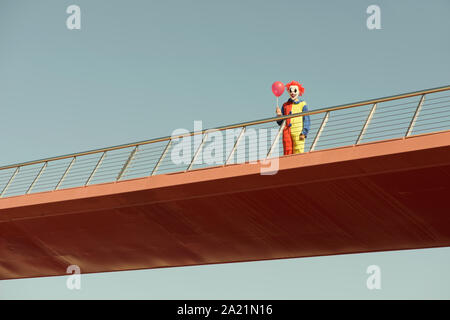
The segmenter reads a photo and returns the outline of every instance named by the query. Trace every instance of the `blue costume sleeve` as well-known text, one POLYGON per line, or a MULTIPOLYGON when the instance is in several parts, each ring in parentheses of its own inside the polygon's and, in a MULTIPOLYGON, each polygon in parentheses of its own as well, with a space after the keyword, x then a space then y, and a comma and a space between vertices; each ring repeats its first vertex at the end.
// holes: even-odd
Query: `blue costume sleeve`
MULTIPOLYGON (((310 129, 310 116, 308 115, 304 116, 303 117, 303 127, 302 134, 305 135, 306 138, 310 129)), ((305 104, 303 108, 303 112, 307 112, 309 111, 307 105, 305 104)))
MULTIPOLYGON (((283 121, 284 120, 279 120, 281 121, 277 121, 277 124, 281 126, 281 125, 283 121)), ((284 106, 282 106, 281 111, 282 115, 284 115, 284 106)))

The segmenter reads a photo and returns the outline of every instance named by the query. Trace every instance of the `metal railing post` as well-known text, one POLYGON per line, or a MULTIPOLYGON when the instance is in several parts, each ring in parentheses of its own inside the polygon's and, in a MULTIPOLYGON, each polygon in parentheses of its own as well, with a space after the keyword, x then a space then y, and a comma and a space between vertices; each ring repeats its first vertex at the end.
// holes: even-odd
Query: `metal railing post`
POLYGON ((246 130, 246 127, 244 126, 241 131, 233 147, 233 148, 230 153, 225 163, 225 165, 228 165, 233 157, 236 150, 240 141, 244 134, 246 130))
POLYGON ((8 182, 0 194, 0 198, 3 197, 7 190, 10 185, 14 179, 17 174, 18 174, 20 167, 21 166, 18 166, 8 181, 8 182))
POLYGON ((273 141, 271 146, 267 154, 266 159, 268 159, 272 153, 274 148, 278 142, 279 139, 282 132, 285 127, 286 123, 286 120, 283 120, 282 124, 281 124, 276 136, 275 135, 274 141, 273 141))
POLYGON ((89 185, 89 184, 94 176, 99 167, 103 161, 106 155, 107 151, 104 151, 102 155, 97 163, 95 167, 91 173, 85 184, 85 186, 89 185))
POLYGON ((33 181, 32 184, 31 184, 26 192, 26 194, 29 194, 32 190, 38 180, 47 166, 48 162, 45 162, 43 166, 41 168, 38 174, 33 181))
POLYGON ((138 150, 138 146, 136 146, 132 151, 126 162, 119 173, 117 177, 116 181, 119 181, 123 176, 127 169, 129 165, 133 159, 135 155, 138 150))
POLYGON ((61 185, 69 172, 76 160, 76 156, 74 156, 69 165, 66 169, 63 175, 55 187, 54 191, 55 190, 57 190, 61 185))
POLYGON ((310 148, 310 151, 314 151, 315 148, 323 131, 324 128, 328 121, 329 117, 330 111, 327 111, 324 117, 317 133, 310 148))
POLYGON ((187 169, 185 170, 187 171, 191 170, 191 169, 201 150, 207 138, 208 133, 206 132, 205 132, 202 140, 193 157, 187 169))
POLYGON ((371 120, 372 119, 377 107, 377 103, 374 103, 372 107, 361 131, 357 139, 355 144, 359 144, 366 132, 371 120))
POLYGON ((172 139, 170 139, 168 143, 167 143, 165 148, 154 168, 152 171, 151 176, 155 175, 159 167, 161 162, 162 162, 166 155, 172 143, 172 139))
POLYGON ((423 103, 425 99, 425 94, 423 94, 416 109, 413 117, 405 135, 405 137, 407 137, 411 135, 418 117, 423 105, 423 103))

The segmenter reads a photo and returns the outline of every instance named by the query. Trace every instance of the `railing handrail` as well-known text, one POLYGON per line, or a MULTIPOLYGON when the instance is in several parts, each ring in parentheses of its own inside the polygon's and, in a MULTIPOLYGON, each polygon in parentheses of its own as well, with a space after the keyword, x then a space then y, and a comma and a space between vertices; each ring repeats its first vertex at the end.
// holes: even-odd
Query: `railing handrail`
POLYGON ((340 110, 367 105, 395 100, 408 98, 416 96, 450 90, 450 85, 444 86, 406 93, 374 99, 367 100, 313 110, 306 112, 283 116, 278 116, 257 120, 239 123, 234 124, 210 129, 206 129, 199 131, 190 132, 186 134, 177 136, 167 136, 158 138, 108 147, 95 149, 87 151, 46 158, 37 160, 3 166, 0 167, 0 170, 4 170, 14 168, 42 163, 59 160, 89 155, 104 152, 116 150, 170 140, 176 138, 181 138, 198 134, 202 134, 208 131, 220 131, 277 121, 280 121, 294 117, 310 115, 340 110))

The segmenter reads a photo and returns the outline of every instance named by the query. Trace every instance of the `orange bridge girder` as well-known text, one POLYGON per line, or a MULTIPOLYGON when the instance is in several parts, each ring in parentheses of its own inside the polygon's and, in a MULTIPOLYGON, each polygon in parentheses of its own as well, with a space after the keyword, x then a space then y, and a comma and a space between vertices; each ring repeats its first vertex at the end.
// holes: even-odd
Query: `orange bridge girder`
POLYGON ((365 252, 450 246, 450 131, 433 133, 287 156, 279 159, 279 172, 273 175, 260 175, 261 163, 230 165, 62 190, 38 193, 0 199, 0 279, 65 275, 68 265, 78 265, 83 273, 87 273, 167 267, 365 252))

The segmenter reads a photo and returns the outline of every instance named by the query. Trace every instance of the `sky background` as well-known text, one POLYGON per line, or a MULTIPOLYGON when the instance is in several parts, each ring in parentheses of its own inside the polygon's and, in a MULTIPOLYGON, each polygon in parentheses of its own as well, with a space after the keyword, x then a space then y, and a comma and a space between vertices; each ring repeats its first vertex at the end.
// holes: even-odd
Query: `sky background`
MULTIPOLYGON (((4 165, 169 135, 176 127, 193 130, 193 120, 203 120, 204 127, 208 128, 273 116, 275 101, 269 86, 275 81, 300 81, 305 87, 304 97, 311 109, 441 86, 449 84, 450 57, 450 0, 418 1, 373 1, 357 0, 329 1, 268 1, 238 0, 130 1, 0 0, 0 151, 0 165, 4 165), (375 3, 381 7, 381 30, 370 30, 366 27, 367 7, 375 3), (68 30, 66 9, 71 3, 81 7, 81 30, 68 30)), ((0 281, 0 299, 35 298, 91 299, 140 298, 292 299, 315 298, 335 299, 450 298, 450 248, 344 255, 323 257, 83 275, 81 291, 71 291, 66 288, 64 277, 0 281), (373 263, 381 267, 382 290, 366 289, 366 268, 373 263)))

